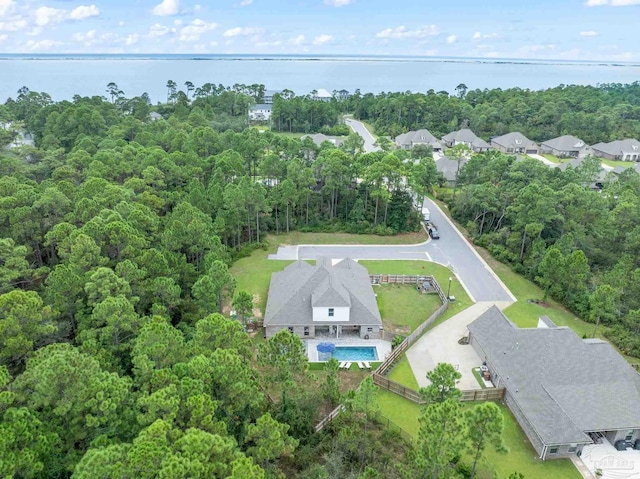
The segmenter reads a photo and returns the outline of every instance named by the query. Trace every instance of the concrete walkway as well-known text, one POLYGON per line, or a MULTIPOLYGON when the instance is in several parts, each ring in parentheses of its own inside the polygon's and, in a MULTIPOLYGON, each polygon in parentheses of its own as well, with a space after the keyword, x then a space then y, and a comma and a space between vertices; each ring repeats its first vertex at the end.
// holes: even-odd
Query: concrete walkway
POLYGON ((458 339, 468 335, 467 326, 493 305, 497 305, 501 309, 508 306, 511 302, 478 302, 428 331, 415 343, 407 350, 406 355, 412 370, 420 387, 425 387, 430 383, 426 378, 427 372, 431 371, 440 363, 448 363, 454 365, 462 375, 458 385, 459 389, 463 390, 482 389, 472 373, 472 368, 479 367, 482 361, 471 345, 458 345, 458 339))

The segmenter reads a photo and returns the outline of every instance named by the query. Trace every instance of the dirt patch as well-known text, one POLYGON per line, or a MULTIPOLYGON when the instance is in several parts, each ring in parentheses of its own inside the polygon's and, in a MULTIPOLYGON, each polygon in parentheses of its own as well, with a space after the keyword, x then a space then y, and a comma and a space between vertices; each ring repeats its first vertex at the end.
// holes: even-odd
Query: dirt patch
POLYGON ((407 325, 400 325, 384 323, 384 327, 385 331, 395 334, 398 334, 406 336, 410 334, 411 332, 411 327, 407 325))
MULTIPOLYGON (((262 313, 259 308, 254 307, 252 310, 252 314, 254 318, 258 319, 262 319, 262 313)), ((260 295, 258 294, 253 294, 252 301, 253 304, 258 304, 260 301, 260 295)))

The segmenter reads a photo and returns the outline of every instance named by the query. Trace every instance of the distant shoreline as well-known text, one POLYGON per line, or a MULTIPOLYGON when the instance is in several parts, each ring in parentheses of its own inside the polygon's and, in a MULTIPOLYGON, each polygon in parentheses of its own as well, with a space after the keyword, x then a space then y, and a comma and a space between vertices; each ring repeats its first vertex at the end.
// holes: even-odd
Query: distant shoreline
POLYGON ((633 67, 640 67, 640 63, 636 62, 594 61, 548 60, 509 58, 444 57, 361 55, 268 55, 246 54, 85 54, 16 54, 0 53, 0 61, 136 61, 250 61, 333 62, 387 62, 410 63, 458 63, 543 65, 580 66, 633 67))

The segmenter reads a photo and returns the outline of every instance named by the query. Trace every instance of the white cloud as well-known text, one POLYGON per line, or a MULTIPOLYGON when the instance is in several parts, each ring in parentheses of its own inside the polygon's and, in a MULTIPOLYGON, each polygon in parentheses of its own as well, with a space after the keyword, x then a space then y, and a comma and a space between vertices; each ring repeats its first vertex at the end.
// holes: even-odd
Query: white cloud
POLYGON ((640 5, 640 0, 587 0, 585 5, 589 7, 598 6, 615 6, 613 7, 627 6, 640 5))
POLYGON ((324 0, 324 4, 329 6, 336 7, 340 7, 348 5, 352 3, 356 0, 324 0))
POLYGON ((472 37, 473 42, 474 41, 479 41, 489 39, 495 39, 500 37, 499 33, 493 32, 486 34, 484 34, 480 32, 475 32, 472 37))
POLYGON ((24 45, 27 49, 33 51, 48 50, 56 46, 62 45, 62 42, 49 39, 45 39, 39 41, 31 40, 27 41, 24 45))
POLYGON ((449 35, 448 37, 447 35, 446 41, 448 44, 452 44, 456 42, 457 38, 457 36, 455 35, 449 35))
POLYGON ((580 36, 585 37, 594 37, 598 35, 598 32, 594 31, 581 31, 580 34, 580 36))
POLYGON ((87 6, 79 6, 71 11, 69 18, 73 20, 82 20, 90 17, 99 16, 100 12, 99 8, 94 4, 87 6))
POLYGON ((119 21, 118 24, 119 27, 123 27, 125 26, 125 22, 123 21, 119 21))
POLYGON ((289 43, 296 45, 302 45, 305 41, 305 36, 303 35, 298 35, 298 36, 289 40, 289 43))
POLYGON ((96 41, 96 30, 90 30, 84 33, 80 32, 75 33, 72 37, 75 41, 82 43, 87 47, 93 45, 96 41))
POLYGON ((218 24, 211 22, 206 22, 200 19, 196 19, 186 26, 181 29, 179 39, 184 42, 193 42, 199 40, 201 35, 216 28, 218 24))
POLYGON ((224 32, 222 36, 227 37, 246 36, 253 35, 263 33, 263 29, 259 28, 247 27, 237 27, 235 28, 229 29, 224 32))
POLYGON ((395 28, 388 28, 375 34, 377 38, 390 39, 413 38, 425 38, 429 36, 437 35, 439 31, 436 25, 426 25, 411 31, 404 26, 399 26, 395 28))
POLYGON ((175 32, 176 30, 167 26, 156 23, 150 27, 148 35, 151 37, 160 37, 165 35, 169 33, 175 32))
POLYGON ((15 4, 14 0, 0 0, 0 17, 7 15, 13 11, 13 8, 15 4))
POLYGON ((153 8, 152 13, 157 16, 171 16, 179 14, 179 0, 164 0, 153 8))
POLYGON ((84 20, 84 19, 100 15, 100 11, 94 4, 89 6, 80 6, 71 11, 43 6, 36 9, 34 13, 35 24, 39 27, 43 27, 49 25, 55 25, 67 20, 84 20))
POLYGON ((19 31, 25 29, 28 25, 27 20, 21 17, 4 22, 0 22, 0 31, 19 31))
POLYGON ((34 13, 36 25, 41 26, 45 26, 51 23, 52 24, 59 23, 63 21, 65 17, 65 11, 63 10, 50 7, 43 6, 36 9, 34 13))
POLYGON ((323 45, 333 40, 333 36, 327 34, 323 34, 315 37, 312 43, 318 46, 323 45))
POLYGON ((251 5, 253 2, 253 0, 242 0, 239 4, 240 7, 243 7, 251 5))
POLYGON ((0 36, 0 43, 5 42, 3 41, 7 40, 8 36, 9 35, 3 34, 1 35, 0 36))
POLYGON ((268 41, 256 42, 254 46, 262 48, 267 47, 276 47, 281 46, 282 42, 279 40, 275 40, 277 41, 268 41))
POLYGON ((134 44, 138 43, 140 37, 139 34, 129 34, 125 39, 125 45, 130 46, 134 45, 134 44))

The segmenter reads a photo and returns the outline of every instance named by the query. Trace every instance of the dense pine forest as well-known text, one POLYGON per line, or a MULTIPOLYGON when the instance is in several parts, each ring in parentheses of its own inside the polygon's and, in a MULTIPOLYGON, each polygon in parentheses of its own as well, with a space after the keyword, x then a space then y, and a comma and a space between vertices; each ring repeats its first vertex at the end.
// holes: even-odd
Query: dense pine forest
MULTIPOLYGON (((167 83, 167 101, 151 106, 148 96, 130 97, 110 83, 104 96, 53 102, 48 95, 23 88, 0 108, 0 473, 4 477, 258 478, 269 477, 332 478, 416 477, 428 470, 441 477, 469 477, 468 468, 459 461, 467 439, 448 437, 449 450, 434 450, 440 421, 462 416, 459 407, 443 399, 425 412, 418 441, 411 445, 389 430, 373 425, 375 387, 367 379, 356 392, 339 383, 337 363, 317 375, 308 371, 302 342, 286 332, 268 341, 251 341, 242 323, 222 315, 230 305, 241 313, 251 310, 251 295, 237 289, 229 268, 233 261, 264 245, 268 234, 298 230, 391 235, 420 228, 415 196, 430 194, 442 181, 429 151, 384 150, 365 154, 359 135, 348 135, 340 148, 326 142, 320 146, 277 131, 345 133, 341 115, 348 112, 373 123, 379 133, 391 135, 422 126, 439 135, 467 125, 485 138, 516 129, 536 140, 569 133, 593 142, 640 135, 640 85, 565 86, 538 92, 519 90, 468 91, 461 84, 457 97, 441 93, 353 94, 348 100, 321 102, 289 92, 275 98, 271 129, 249 127, 246 117, 249 106, 262 101, 264 86, 178 85, 167 83), (347 409, 328 430, 315 435, 314 424, 341 401, 347 409), (33 135, 36 144, 15 147, 25 131, 33 135)), ((445 189, 441 197, 479 245, 544 287, 547 293, 602 329, 625 353, 640 357, 640 176, 632 169, 608 178, 601 193, 588 189, 600 167, 592 161, 564 172, 537 162, 491 152, 475 156, 462 168, 456 195, 445 189)))

